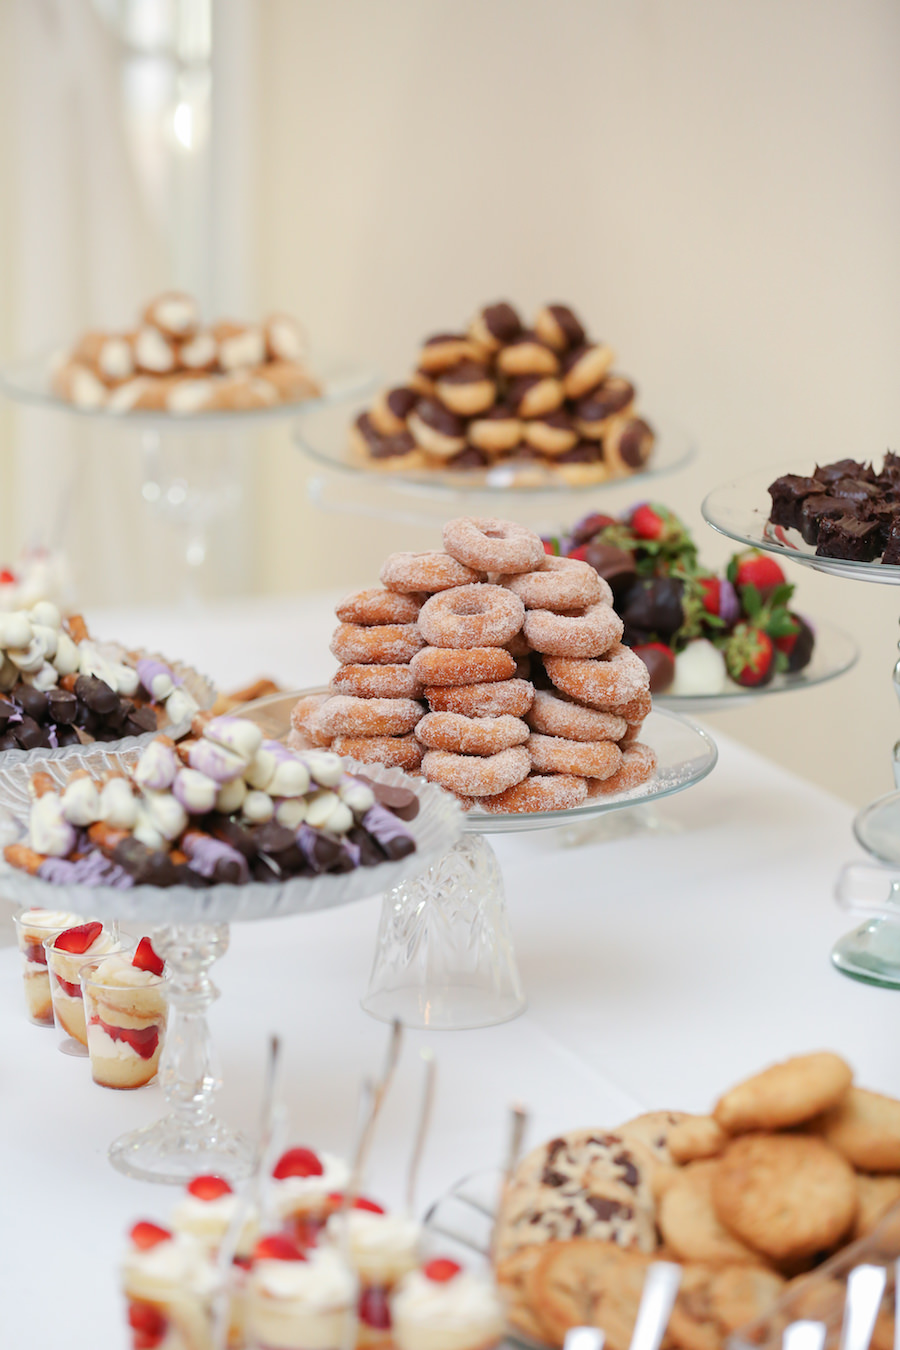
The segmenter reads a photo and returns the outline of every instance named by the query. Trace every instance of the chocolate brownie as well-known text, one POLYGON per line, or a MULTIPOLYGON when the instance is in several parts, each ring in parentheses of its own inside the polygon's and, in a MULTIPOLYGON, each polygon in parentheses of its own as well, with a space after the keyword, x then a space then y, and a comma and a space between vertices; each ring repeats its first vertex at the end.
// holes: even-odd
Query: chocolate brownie
POLYGON ((881 549, 880 529, 877 522, 861 520, 846 514, 834 519, 824 517, 820 523, 816 551, 817 556, 864 562, 876 559, 881 549))
POLYGON ((900 565, 900 516, 894 516, 884 546, 882 562, 889 565, 900 565))
POLYGON ((820 522, 826 518, 837 518, 843 515, 858 515, 859 511, 855 503, 843 498, 834 497, 824 492, 819 492, 814 495, 805 497, 801 505, 798 526, 804 540, 808 545, 817 543, 820 522))
POLYGON ((816 466, 813 477, 820 482, 830 486, 845 477, 855 478, 874 483, 876 475, 872 465, 863 463, 848 458, 821 466, 816 466))
POLYGON ((789 528, 800 528, 800 511, 805 498, 814 494, 823 494, 824 484, 816 479, 789 474, 776 479, 768 488, 772 501, 770 519, 773 524, 789 528))

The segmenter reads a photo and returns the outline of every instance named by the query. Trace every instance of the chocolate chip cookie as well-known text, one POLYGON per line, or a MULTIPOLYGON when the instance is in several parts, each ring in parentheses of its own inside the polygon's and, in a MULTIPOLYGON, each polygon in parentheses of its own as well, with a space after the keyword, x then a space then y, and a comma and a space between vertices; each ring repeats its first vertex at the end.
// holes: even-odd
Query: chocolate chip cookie
POLYGON ((713 1180, 719 1165, 715 1160, 694 1162, 682 1168, 659 1202, 658 1223, 663 1239, 679 1260, 704 1262, 710 1265, 723 1265, 731 1263, 759 1264, 759 1255, 730 1233, 719 1220, 714 1207, 712 1195, 713 1180))
POLYGON ((900 1172, 900 1101, 874 1092, 858 1088, 850 1088, 838 1106, 829 1111, 816 1125, 817 1131, 854 1166, 864 1171, 879 1172, 900 1172))
POLYGON ((712 1113, 719 1125, 731 1135, 757 1130, 776 1130, 799 1124, 838 1105, 852 1082, 852 1071, 843 1059, 830 1052, 818 1052, 793 1058, 772 1066, 737 1085, 720 1098, 712 1113))

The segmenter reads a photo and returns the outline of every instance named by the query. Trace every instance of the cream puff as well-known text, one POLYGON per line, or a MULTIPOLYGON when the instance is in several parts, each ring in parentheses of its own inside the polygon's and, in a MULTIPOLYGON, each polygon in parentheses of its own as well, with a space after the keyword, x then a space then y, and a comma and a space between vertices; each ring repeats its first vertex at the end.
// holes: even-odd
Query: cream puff
POLYGON ((489 454, 497 454, 512 450, 522 440, 522 423, 515 410, 509 403, 504 402, 496 404, 470 423, 467 432, 468 439, 471 445, 489 454))
POLYGON ((522 330, 521 320, 515 309, 506 302, 499 302, 481 309, 470 324, 469 335, 479 346, 489 353, 494 353, 503 345, 512 341, 519 336, 522 330))
POLYGON ((497 367, 504 373, 511 376, 526 375, 555 375, 559 369, 559 361, 554 351, 540 340, 534 332, 525 332, 500 349, 497 355, 497 367))
POLYGON ((491 462, 489 455, 472 445, 467 445, 464 450, 446 461, 447 470, 468 471, 475 471, 487 468, 491 462))
POLYGON ((90 367, 73 360, 66 360, 52 372, 51 386, 54 393, 60 398, 83 410, 93 410, 101 407, 106 403, 108 391, 105 385, 90 367))
POLYGON ((465 449, 465 421, 434 399, 419 399, 408 419, 409 430, 422 450, 436 458, 447 459, 465 449))
POLYGON ((562 360, 562 375, 566 398, 580 399, 604 380, 612 364, 615 354, 607 344, 583 344, 566 353, 562 360))
POLYGON ((177 361, 176 346, 155 326, 144 326, 138 330, 134 340, 134 359, 137 370, 142 373, 152 375, 168 375, 176 369, 177 361))
POLYGON ((453 334, 441 333, 428 338, 420 352, 419 367, 428 375, 440 373, 465 360, 478 361, 482 354, 480 348, 466 334, 453 334))
POLYGON ((143 312, 142 318, 144 324, 155 328, 172 341, 187 339, 194 333, 199 325, 199 310, 196 300, 186 292, 168 291, 158 296, 147 305, 143 312))
POLYGON ((535 332, 540 339, 555 350, 561 352, 583 345, 586 341, 586 331, 574 312, 567 306, 559 304, 552 304, 543 306, 535 319, 535 332))
POLYGON ((303 364, 293 361, 275 360, 266 363, 253 372, 256 379, 272 386, 278 400, 285 403, 302 401, 321 396, 321 387, 309 373, 303 364))
POLYGON ((212 332, 218 344, 218 362, 223 371, 230 373, 262 365, 265 355, 265 341, 262 329, 255 325, 224 320, 213 326, 212 332))
POLYGON ((539 418, 556 411, 562 404, 565 398, 563 384, 556 378, 549 376, 528 375, 518 377, 510 382, 507 391, 507 398, 521 418, 539 418))
POLYGON ((393 435, 405 430, 407 419, 419 396, 416 390, 409 386, 399 386, 381 391, 376 397, 370 410, 372 422, 377 431, 383 435, 393 435))
POLYGON ((165 410, 179 416, 212 410, 216 405, 217 381, 209 378, 188 376, 169 382, 164 402, 165 410))
POLYGON ((373 455, 382 438, 374 424, 371 414, 367 412, 362 412, 351 425, 349 433, 349 440, 351 451, 359 457, 366 459, 373 455))
POLYGON ((191 338, 179 344, 177 348, 178 364, 188 371, 199 373, 213 372, 218 367, 218 343, 211 330, 203 329, 193 334, 191 338))
POLYGON ((132 377, 135 370, 134 354, 131 341, 125 336, 90 331, 81 337, 72 354, 75 361, 91 368, 107 386, 114 386, 132 377))
POLYGON ((601 439, 613 418, 629 413, 634 403, 635 391, 633 384, 622 376, 610 375, 596 388, 577 401, 574 409, 577 427, 582 436, 588 439, 601 439))
POLYGON ((436 381, 436 394, 441 403, 459 416, 470 417, 485 411, 493 404, 496 394, 496 385, 490 377, 487 367, 479 362, 463 361, 441 374, 436 381))
POLYGON ((110 393, 107 403, 107 408, 110 413, 123 414, 135 411, 163 411, 165 407, 165 399, 172 382, 168 379, 156 379, 141 375, 124 382, 110 393))
POLYGON ((290 315, 276 313, 267 317, 262 324, 267 358, 271 361, 293 362, 298 363, 303 361, 307 353, 307 346, 303 330, 298 322, 290 315))
POLYGON ((547 456, 554 458, 572 449, 578 441, 578 435, 572 417, 561 408, 542 416, 525 422, 523 426, 524 437, 527 443, 547 456))
POLYGON ((648 422, 636 417, 615 418, 603 438, 603 458, 612 476, 626 476, 640 471, 650 458, 655 444, 655 434, 648 422))
POLYGON ((216 405, 222 409, 244 411, 255 410, 271 406, 278 402, 278 396, 272 384, 258 377, 255 371, 239 369, 217 382, 216 405))

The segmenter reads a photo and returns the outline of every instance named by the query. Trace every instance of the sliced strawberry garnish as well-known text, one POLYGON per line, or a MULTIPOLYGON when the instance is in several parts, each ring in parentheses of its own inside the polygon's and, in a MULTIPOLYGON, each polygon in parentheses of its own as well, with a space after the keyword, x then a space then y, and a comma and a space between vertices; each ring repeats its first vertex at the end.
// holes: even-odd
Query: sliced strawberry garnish
POLYGON ((172 1232, 150 1221, 138 1221, 130 1231, 130 1237, 133 1244, 141 1250, 147 1250, 159 1244, 172 1238, 172 1232))
POLYGON ((368 1286, 363 1289, 360 1298, 358 1308, 358 1315, 361 1322, 377 1330, 388 1330, 392 1326, 388 1301, 384 1288, 377 1286, 368 1286))
POLYGON ((56 982, 69 997, 75 999, 82 999, 82 993, 80 985, 76 983, 68 981, 55 974, 56 982))
POLYGON ((132 960, 132 966, 150 972, 160 977, 164 970, 164 961, 158 956, 153 947, 150 938, 145 936, 139 942, 132 960))
MULTIPOLYGON (((382 1214, 386 1212, 382 1206, 366 1197, 358 1196, 353 1200, 353 1208, 375 1213, 382 1214)), ((328 1200, 339 1207, 344 1203, 344 1195, 339 1192, 333 1192, 328 1195, 328 1200)))
POLYGON ((305 1177, 323 1175, 324 1169, 321 1162, 315 1152, 310 1149, 302 1147, 291 1148, 283 1154, 274 1167, 272 1175, 277 1179, 283 1179, 294 1176, 305 1177))
POLYGON ((16 579, 14 573, 5 568, 0 571, 0 583, 5 584, 10 584, 14 583, 16 579))
POLYGON ((192 1196, 207 1202, 216 1200, 224 1195, 232 1193, 232 1188, 226 1179, 220 1176, 210 1174, 197 1176, 188 1183, 187 1190, 192 1196))
POLYGON ((128 1322, 135 1334, 132 1342, 133 1350, 153 1350, 164 1338, 168 1324, 167 1318, 152 1304, 133 1301, 129 1303, 128 1322))
POLYGON ((75 954, 84 954, 92 945, 101 934, 103 926, 101 922, 94 921, 65 930, 57 937, 53 945, 56 949, 75 954))
POLYGON ((440 1283, 447 1282, 456 1276, 462 1269, 458 1263, 448 1258, 436 1258, 427 1263, 423 1268, 423 1274, 431 1281, 440 1283))
POLYGON ((288 1236, 281 1234, 274 1234, 261 1238, 254 1249, 254 1259, 280 1260, 287 1261, 305 1261, 306 1257, 298 1245, 288 1236))
POLYGON ((99 1017, 94 1016, 90 1020, 90 1025, 99 1025, 106 1035, 114 1041, 122 1041, 130 1045, 141 1058, 145 1060, 151 1059, 157 1049, 159 1042, 159 1028, 154 1025, 143 1028, 129 1028, 103 1022, 99 1017))
POLYGON ((23 954, 26 960, 35 964, 47 965, 47 958, 46 951, 41 943, 25 942, 23 950, 23 954))

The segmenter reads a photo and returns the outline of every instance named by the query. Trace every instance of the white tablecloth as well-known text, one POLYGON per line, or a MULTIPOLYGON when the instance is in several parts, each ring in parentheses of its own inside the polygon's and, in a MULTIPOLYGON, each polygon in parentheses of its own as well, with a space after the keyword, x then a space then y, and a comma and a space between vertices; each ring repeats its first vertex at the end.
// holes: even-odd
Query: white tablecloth
MULTIPOLYGON (((829 1046, 848 1056, 865 1085, 898 1093, 900 1077, 894 1045, 895 995, 849 982, 831 970, 828 947, 851 924, 831 900, 836 869, 853 851, 848 806, 720 736, 721 762, 708 781, 658 807, 658 829, 575 848, 563 846, 556 831, 497 838, 529 1009, 520 1020, 491 1030, 409 1035, 398 1083, 376 1141, 367 1189, 387 1201, 398 1201, 420 1082, 419 1046, 432 1045, 439 1062, 438 1105, 419 1189, 422 1207, 460 1176, 499 1161, 510 1102, 523 1101, 533 1113, 531 1140, 580 1124, 613 1126, 642 1107, 707 1108, 723 1086, 779 1056, 829 1046)), ((0 1345, 5 1350, 116 1350, 127 1343, 116 1273, 129 1223, 141 1215, 165 1222, 175 1191, 132 1181, 110 1169, 104 1151, 113 1136, 159 1116, 163 1099, 155 1085, 134 1094, 103 1091, 91 1084, 87 1063, 58 1053, 54 1033, 30 1026, 23 1016, 18 953, 0 952, 0 1005, 4 1028, 0 1058, 0 1345)), ((222 994, 211 1019, 225 1077, 221 1113, 238 1126, 253 1128, 266 1036, 275 1029, 283 1036, 292 1141, 339 1151, 349 1146, 360 1079, 381 1059, 386 1030, 358 1009, 374 947, 378 899, 341 911, 232 929, 231 949, 213 973, 222 994)), ((232 606, 191 617, 150 613, 94 615, 96 631, 191 659, 227 687, 266 672, 297 684, 321 682, 330 672, 331 598, 232 606)))

